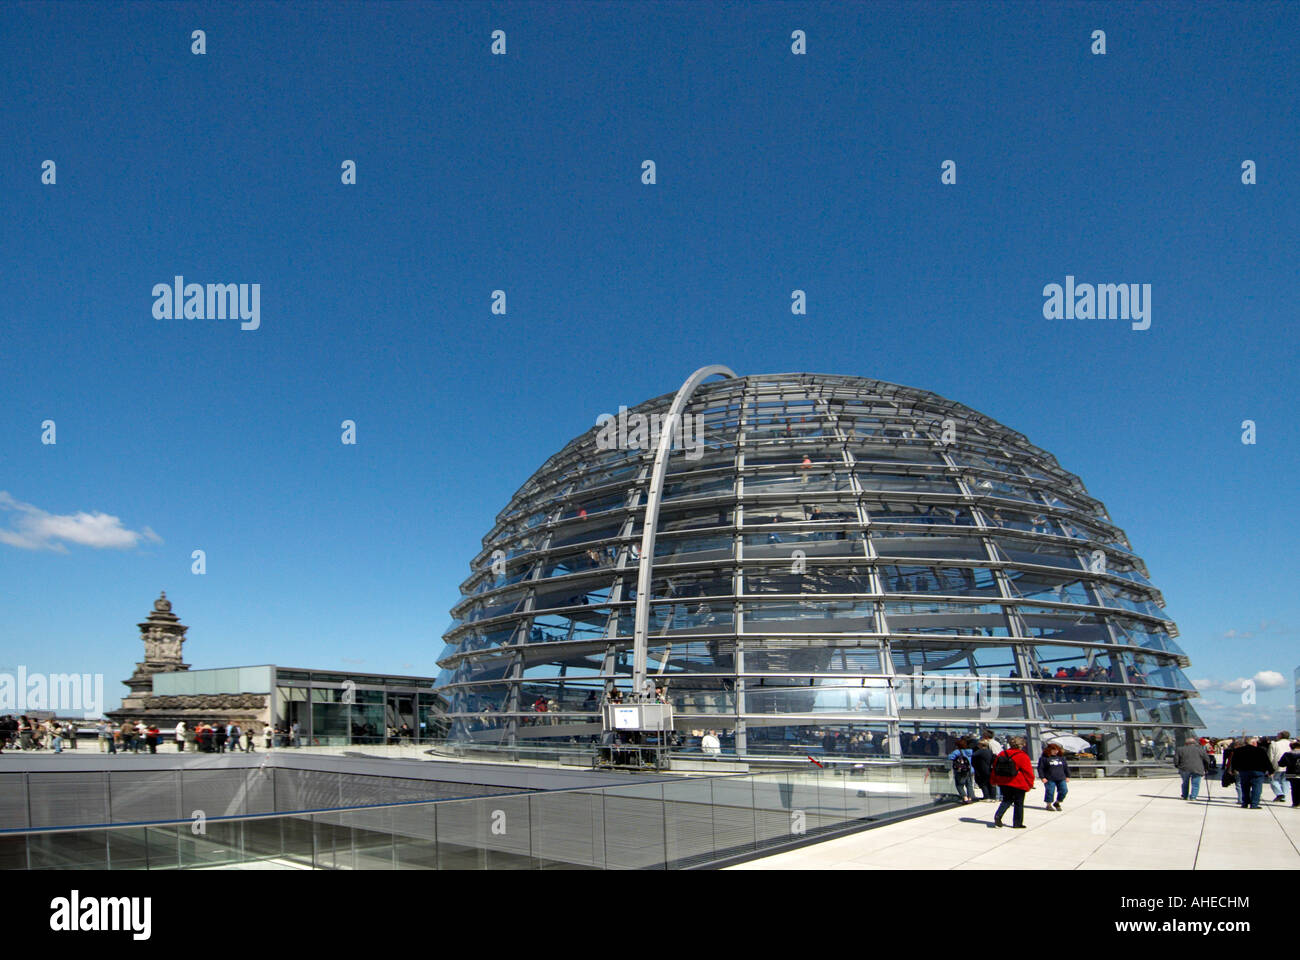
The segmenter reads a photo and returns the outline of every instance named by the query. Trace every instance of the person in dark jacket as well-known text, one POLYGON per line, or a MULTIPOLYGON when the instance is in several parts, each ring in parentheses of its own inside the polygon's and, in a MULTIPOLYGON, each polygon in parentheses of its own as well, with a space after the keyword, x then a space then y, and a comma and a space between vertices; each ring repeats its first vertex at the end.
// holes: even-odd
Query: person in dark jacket
POLYGON ((1070 772, 1063 748, 1058 743, 1048 743, 1045 748, 1037 767, 1039 776, 1043 782, 1045 791, 1044 799, 1046 808, 1061 811, 1061 803, 1068 792, 1068 784, 1070 772))
POLYGON ((1013 828, 1024 828, 1023 817, 1025 795, 1034 787, 1034 768, 1028 755, 1024 750, 1026 740, 1022 737, 1011 737, 1007 748, 996 756, 991 773, 991 782, 1000 788, 1002 798, 993 820, 996 827, 1003 827, 1002 817, 1008 808, 1013 808, 1013 828))
POLYGON ((1242 800, 1241 782, 1233 771, 1232 764, 1232 756, 1239 742, 1244 745, 1244 741, 1237 741, 1233 740, 1226 743, 1223 750, 1223 757, 1221 783, 1222 787, 1234 787, 1238 805, 1242 800))
POLYGON ((1178 749, 1175 756, 1175 764, 1181 778, 1181 798, 1185 800, 1196 801, 1203 777, 1210 772, 1211 766, 1209 756, 1196 737, 1187 737, 1183 746, 1178 749))
POLYGON ((1258 745, 1258 738, 1252 737, 1233 751, 1231 762, 1233 771, 1241 784, 1242 808, 1261 809, 1260 802, 1264 781, 1274 773, 1274 767, 1266 750, 1258 745))
POLYGON ((1300 740, 1289 742, 1289 750, 1280 756, 1278 763, 1279 768, 1284 771, 1290 783, 1291 803, 1292 807, 1300 807, 1300 740))
POLYGON ((981 789, 981 800, 997 800, 997 795, 996 789, 992 784, 990 779, 994 756, 987 739, 980 739, 972 755, 971 759, 972 773, 976 784, 981 789))
POLYGON ((975 801, 972 780, 973 771, 971 761, 973 754, 965 738, 958 738, 955 749, 948 754, 949 765, 952 771, 957 792, 963 804, 975 801))

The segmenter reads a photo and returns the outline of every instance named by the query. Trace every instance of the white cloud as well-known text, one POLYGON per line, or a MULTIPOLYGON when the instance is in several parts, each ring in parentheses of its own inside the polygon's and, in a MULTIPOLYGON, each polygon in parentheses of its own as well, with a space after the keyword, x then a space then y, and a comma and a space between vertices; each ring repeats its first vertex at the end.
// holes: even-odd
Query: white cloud
POLYGON ((1238 702, 1224 703, 1208 698, 1195 701, 1195 708, 1202 717, 1206 728, 1217 736, 1240 735, 1244 732, 1255 735, 1272 735, 1281 730, 1296 731, 1296 716, 1294 704, 1279 706, 1267 706, 1260 704, 1245 705, 1238 702))
POLYGON ((1208 678, 1201 678, 1193 680, 1194 687, 1203 692, 1218 691, 1234 693, 1240 693, 1245 689, 1248 682, 1253 682, 1254 686, 1257 691, 1277 689, 1287 685, 1287 681, 1283 674, 1270 670, 1261 670, 1248 679, 1239 677, 1233 680, 1219 681, 1208 678))
POLYGON ((0 491, 0 512, 12 513, 12 524, 7 528, 0 528, 0 543, 24 549, 66 552, 66 543, 95 548, 131 549, 143 541, 161 543, 161 538, 148 527, 136 531, 125 528, 118 517, 99 512, 88 513, 83 511, 64 515, 53 514, 32 505, 18 501, 5 491, 0 491))

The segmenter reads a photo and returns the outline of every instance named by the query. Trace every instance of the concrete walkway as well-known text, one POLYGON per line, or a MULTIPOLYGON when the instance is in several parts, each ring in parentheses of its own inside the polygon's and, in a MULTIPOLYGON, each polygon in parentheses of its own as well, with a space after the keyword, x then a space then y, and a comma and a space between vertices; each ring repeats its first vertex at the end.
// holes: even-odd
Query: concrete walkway
POLYGON ((1024 830, 1012 830, 1010 810, 1001 829, 992 827, 995 802, 977 802, 741 864, 730 869, 1008 869, 1159 869, 1163 870, 1264 869, 1300 869, 1300 808, 1272 801, 1272 790, 1265 784, 1260 811, 1237 807, 1233 790, 1211 783, 1212 797, 1208 802, 1203 784, 1201 798, 1195 803, 1181 800, 1179 778, 1072 780, 1063 812, 1046 811, 1039 786, 1027 798, 1024 830))

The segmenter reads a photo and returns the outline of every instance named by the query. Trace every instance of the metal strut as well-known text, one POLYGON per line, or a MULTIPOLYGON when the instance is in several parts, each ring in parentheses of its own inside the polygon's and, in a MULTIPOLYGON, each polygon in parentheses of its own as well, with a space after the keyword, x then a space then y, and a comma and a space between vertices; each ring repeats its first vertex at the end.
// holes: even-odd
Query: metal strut
POLYGON ((696 370, 684 383, 675 396, 666 418, 666 423, 661 430, 646 502, 640 551, 635 614, 634 639, 633 697, 645 697, 646 672, 652 567, 658 518, 664 479, 670 450, 675 436, 680 431, 682 411, 702 382, 709 377, 717 375, 733 379, 738 377, 730 368, 722 365, 709 365, 696 370))

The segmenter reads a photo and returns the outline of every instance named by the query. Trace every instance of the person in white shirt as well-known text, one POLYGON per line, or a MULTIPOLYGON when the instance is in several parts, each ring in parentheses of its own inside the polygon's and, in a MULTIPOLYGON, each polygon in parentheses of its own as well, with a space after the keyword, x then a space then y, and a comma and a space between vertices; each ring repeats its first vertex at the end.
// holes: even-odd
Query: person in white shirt
POLYGON ((1279 763, 1281 756, 1289 751, 1290 747, 1291 736, 1288 731, 1281 731, 1268 747, 1269 758, 1275 768, 1270 780, 1270 784, 1274 793, 1274 802, 1282 802, 1286 801, 1287 783, 1287 772, 1279 763))
POLYGON ((186 725, 184 721, 179 721, 175 728, 175 738, 179 752, 184 752, 186 725))
POLYGON ((701 744, 701 749, 705 755, 720 755, 721 751, 721 747, 719 739, 712 730, 708 730, 702 739, 701 744))

